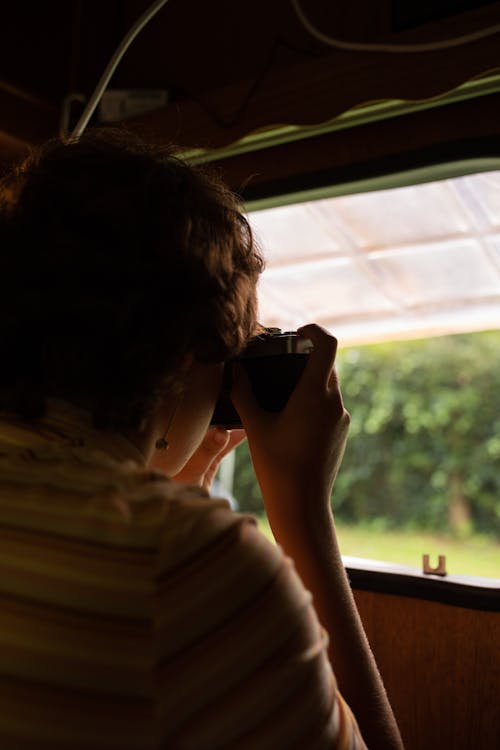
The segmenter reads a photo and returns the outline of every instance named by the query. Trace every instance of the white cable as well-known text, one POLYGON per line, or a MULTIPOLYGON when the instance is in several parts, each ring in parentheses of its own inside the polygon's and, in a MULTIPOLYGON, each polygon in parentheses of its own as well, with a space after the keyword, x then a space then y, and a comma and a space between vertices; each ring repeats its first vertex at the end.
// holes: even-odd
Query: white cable
POLYGON ((85 109, 71 135, 69 140, 76 140, 82 135, 100 100, 115 70, 131 43, 144 27, 169 0, 156 0, 152 4, 140 17, 125 36, 115 51, 100 79, 85 109))
POLYGON ((347 42, 325 35, 308 20, 299 4, 299 0, 291 0, 292 5, 299 20, 306 30, 314 37, 326 45, 340 49, 354 51, 397 53, 414 53, 441 50, 463 45, 500 32, 500 23, 462 36, 435 42, 412 44, 378 44, 347 42))

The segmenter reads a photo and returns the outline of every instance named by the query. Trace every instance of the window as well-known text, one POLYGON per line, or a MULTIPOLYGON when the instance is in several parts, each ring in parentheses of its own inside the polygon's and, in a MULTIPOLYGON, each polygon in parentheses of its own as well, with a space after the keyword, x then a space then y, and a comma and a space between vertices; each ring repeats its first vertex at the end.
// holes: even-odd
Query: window
MULTIPOLYGON (((350 440, 333 499, 343 554, 397 562, 419 568, 424 552, 437 561, 438 554, 447 554, 449 573, 500 577, 500 269, 500 171, 488 171, 438 181, 284 205, 250 212, 250 222, 263 247, 267 265, 259 286, 261 322, 288 330, 313 320, 331 330, 340 341, 338 361, 345 401, 353 417, 350 440)), ((237 457, 236 498, 244 508, 259 511, 258 489, 253 486, 244 447, 237 457)))

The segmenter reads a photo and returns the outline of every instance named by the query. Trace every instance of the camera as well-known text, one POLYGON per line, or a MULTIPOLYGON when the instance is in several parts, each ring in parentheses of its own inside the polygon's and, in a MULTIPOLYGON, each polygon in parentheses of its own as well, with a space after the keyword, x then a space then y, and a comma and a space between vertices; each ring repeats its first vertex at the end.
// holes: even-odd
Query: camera
POLYGON ((238 362, 244 368, 250 380, 252 389, 257 401, 262 408, 270 412, 278 412, 284 408, 304 369, 313 346, 310 340, 299 336, 296 332, 283 332, 278 328, 266 328, 262 333, 251 339, 238 357, 227 362, 224 369, 222 389, 210 424, 222 426, 228 429, 242 428, 241 420, 230 398, 232 383, 232 364, 238 362))

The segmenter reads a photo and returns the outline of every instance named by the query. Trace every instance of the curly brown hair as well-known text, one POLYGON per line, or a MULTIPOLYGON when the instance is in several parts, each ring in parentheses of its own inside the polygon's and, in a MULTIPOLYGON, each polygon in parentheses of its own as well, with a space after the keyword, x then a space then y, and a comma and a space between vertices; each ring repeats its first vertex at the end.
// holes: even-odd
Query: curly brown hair
POLYGON ((153 146, 123 131, 101 129, 88 132, 77 141, 66 143, 54 139, 35 151, 0 182, 0 238, 2 273, 0 304, 0 345, 3 353, 0 374, 0 406, 32 421, 44 414, 47 396, 64 397, 91 408, 96 426, 103 428, 135 428, 156 408, 161 392, 174 383, 180 362, 188 352, 201 362, 222 361, 238 353, 256 326, 256 281, 264 265, 236 196, 213 174, 182 161, 170 147, 153 146))

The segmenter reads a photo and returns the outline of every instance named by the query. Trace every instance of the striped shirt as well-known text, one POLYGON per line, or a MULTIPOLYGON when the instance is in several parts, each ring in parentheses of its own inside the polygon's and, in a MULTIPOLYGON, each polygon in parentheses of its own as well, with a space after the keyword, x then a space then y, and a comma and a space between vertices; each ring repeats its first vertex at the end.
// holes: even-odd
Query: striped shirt
POLYGON ((211 499, 201 489, 181 485, 143 467, 138 451, 121 436, 106 436, 91 429, 89 420, 67 410, 32 429, 14 420, 2 419, 0 428, 0 747, 10 750, 307 750, 365 748, 354 718, 339 693, 326 653, 327 637, 291 561, 259 533, 252 517, 232 512, 225 500, 211 499))

